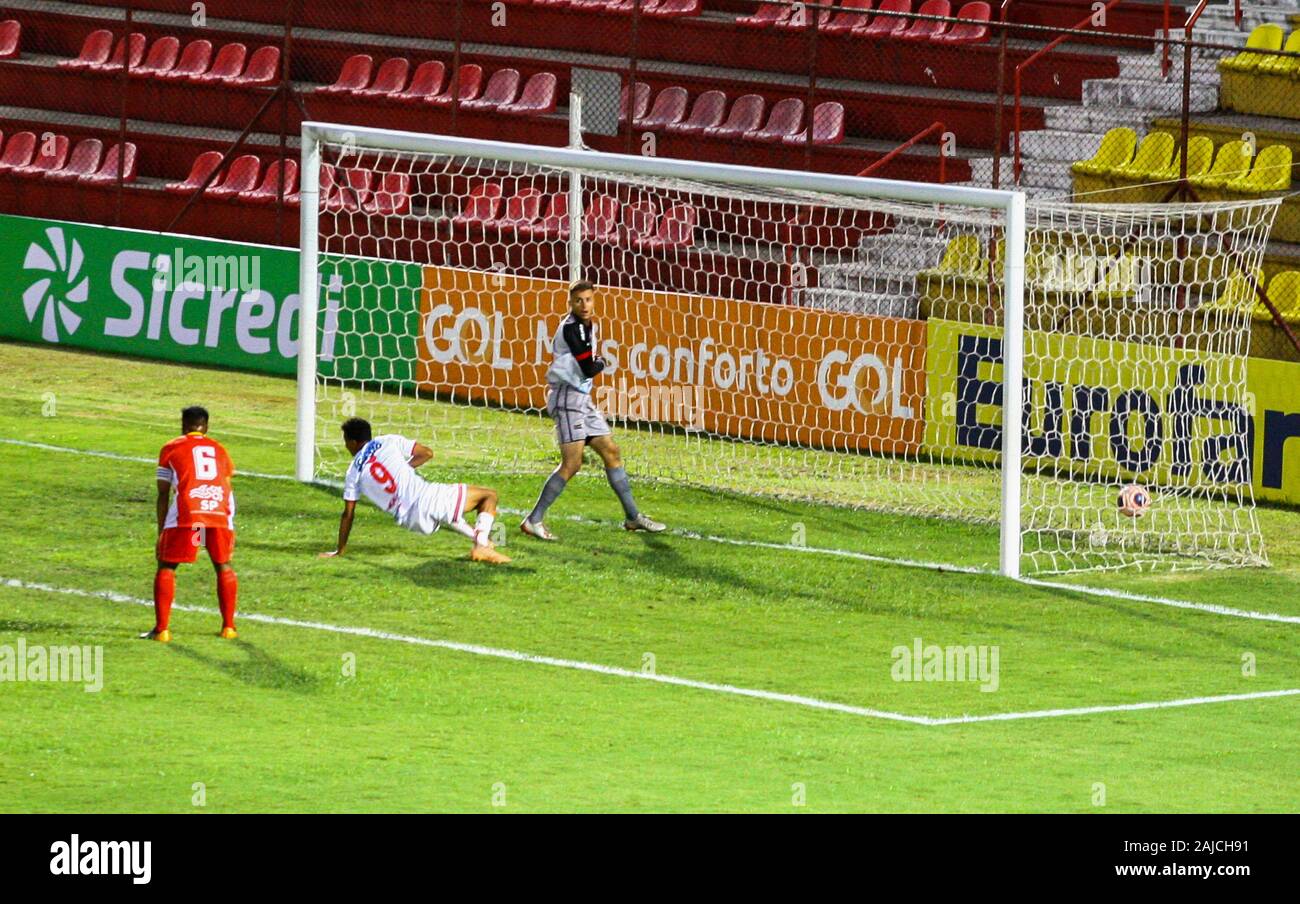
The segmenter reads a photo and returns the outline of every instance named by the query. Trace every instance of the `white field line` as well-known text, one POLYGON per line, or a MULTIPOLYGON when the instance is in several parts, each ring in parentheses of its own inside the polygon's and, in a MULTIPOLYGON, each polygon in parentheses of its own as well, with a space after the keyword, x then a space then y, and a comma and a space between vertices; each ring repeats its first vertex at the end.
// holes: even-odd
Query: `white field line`
MULTIPOLYGON (((1053 718, 1243 701, 1300 695, 1300 688, 1115 705, 947 717, 916 716, 822 700, 811 697, 702 681, 480 645, 411 636, 362 627, 342 626, 242 612, 238 615, 241 621, 291 627, 448 650, 474 655, 678 686, 716 693, 790 704, 862 717, 929 726, 936 726, 982 722, 1053 718)), ((32 591, 102 600, 152 608, 151 601, 111 591, 89 591, 1 577, 0 586, 32 591)), ((219 614, 210 607, 175 605, 173 610, 212 615, 219 614)))
MULTIPOLYGON (((964 566, 876 555, 848 550, 727 538, 673 528, 668 534, 688 539, 730 545, 845 558, 874 563, 944 572, 1000 577, 997 571, 976 566, 964 566)), ((1016 581, 1025 585, 1201 612, 1220 616, 1300 625, 1300 616, 1256 611, 1069 583, 1019 577, 1016 581)), ((153 464, 153 459, 101 451, 85 450, 0 437, 0 443, 48 451, 77 454, 123 461, 153 464)), ((251 478, 293 481, 293 476, 236 470, 237 475, 251 478)), ((603 522, 574 515, 557 519, 578 523, 599 524, 603 522)), ((527 511, 502 507, 500 512, 523 517, 527 511)), ((339 484, 333 481, 315 481, 322 485, 338 488, 339 484)))

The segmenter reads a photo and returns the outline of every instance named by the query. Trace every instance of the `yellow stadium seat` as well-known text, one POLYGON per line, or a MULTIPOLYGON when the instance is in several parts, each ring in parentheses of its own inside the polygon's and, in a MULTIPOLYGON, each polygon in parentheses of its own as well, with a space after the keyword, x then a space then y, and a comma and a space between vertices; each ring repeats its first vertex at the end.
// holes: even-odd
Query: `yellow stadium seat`
POLYGON ((1262 24, 1253 30, 1247 40, 1246 50, 1220 61, 1219 68, 1245 72, 1253 71, 1268 57, 1257 53, 1251 53, 1250 50, 1262 50, 1277 51, 1282 49, 1285 32, 1281 26, 1274 24, 1262 24))
MULTIPOLYGON (((1202 307, 1210 310, 1231 311, 1246 308, 1253 309, 1257 302, 1257 296, 1247 276, 1240 269, 1234 269, 1223 289, 1215 299, 1202 307)), ((1255 281, 1262 286, 1266 277, 1261 267, 1255 270, 1255 281)))
MULTIPOLYGON (((1261 58, 1257 65, 1257 71, 1263 74, 1284 76, 1293 75, 1300 75, 1300 57, 1266 56, 1261 58)), ((1300 29, 1296 29, 1289 35, 1282 50, 1287 53, 1300 54, 1300 29)))
POLYGON ((1091 159, 1086 161, 1078 161, 1072 164, 1072 171, 1077 174, 1090 175, 1103 175, 1115 167, 1122 166, 1132 161, 1137 140, 1135 132, 1128 128, 1120 127, 1112 129, 1105 134, 1097 151, 1091 159))
MULTIPOLYGON (((1276 274, 1267 287, 1267 295, 1282 317, 1289 322, 1300 318, 1300 271, 1287 271, 1276 274)), ((1272 321, 1272 314, 1262 302, 1257 302, 1253 314, 1254 319, 1272 321)))
POLYGON ((948 275, 980 276, 984 261, 980 239, 974 235, 960 235, 950 241, 945 250, 938 270, 948 275))
POLYGON ((1289 190, 1291 186, 1292 152, 1288 145, 1272 145, 1263 149, 1255 160, 1254 166, 1249 173, 1228 181, 1225 189, 1237 194, 1256 195, 1271 192, 1289 190))
POLYGON ((1251 167, 1252 151, 1249 143, 1241 140, 1235 140, 1226 143, 1219 148, 1213 164, 1208 173, 1188 179, 1195 189, 1222 189, 1228 182, 1249 172, 1251 167))

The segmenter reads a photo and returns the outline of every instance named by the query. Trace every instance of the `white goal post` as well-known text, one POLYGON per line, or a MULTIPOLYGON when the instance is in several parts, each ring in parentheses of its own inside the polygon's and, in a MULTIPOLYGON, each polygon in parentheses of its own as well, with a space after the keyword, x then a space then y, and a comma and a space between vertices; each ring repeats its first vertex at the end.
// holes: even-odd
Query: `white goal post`
MULTIPOLYGON (((381 429, 436 436, 440 451, 495 471, 544 475, 554 456, 544 411, 545 351, 573 279, 589 279, 600 287, 600 320, 611 366, 597 381, 635 473, 712 490, 802 499, 997 527, 996 570, 1005 575, 1151 565, 1194 566, 1264 564, 1249 476, 1244 372, 1251 308, 1238 276, 1259 266, 1276 202, 1138 207, 1027 204, 1023 193, 528 145, 311 122, 301 127, 301 331, 295 475, 303 482, 338 476, 342 465, 333 428, 348 413, 365 414, 381 429), (1115 508, 1119 488, 1134 482, 1156 498, 1146 518, 1124 518, 1115 508), (655 405, 685 395, 689 418, 655 405)), ((942 562, 962 558, 956 550, 917 557, 942 562)))

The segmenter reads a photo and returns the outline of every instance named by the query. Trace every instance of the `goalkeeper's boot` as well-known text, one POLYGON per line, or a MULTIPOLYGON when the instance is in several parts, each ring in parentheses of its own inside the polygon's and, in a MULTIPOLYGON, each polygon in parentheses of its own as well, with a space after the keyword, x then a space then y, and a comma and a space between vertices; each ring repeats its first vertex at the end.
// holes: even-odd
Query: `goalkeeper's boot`
POLYGON ((470 557, 474 562, 483 562, 491 564, 506 564, 512 561, 510 558, 499 552, 493 547, 489 545, 482 545, 476 544, 472 549, 470 557))
POLYGON ((219 636, 223 639, 235 639, 238 637, 238 633, 234 627, 223 627, 220 632, 219 636))
POLYGON ((541 522, 536 523, 525 520, 520 524, 520 531, 532 537, 545 541, 556 541, 558 538, 541 522))
POLYGON ((666 525, 662 523, 655 521, 641 512, 635 518, 624 521, 624 528, 629 531, 643 531, 653 533, 658 533, 666 530, 666 525))
POLYGON ((170 631, 166 630, 159 631, 155 629, 154 629, 139 635, 140 639, 152 640, 162 643, 170 643, 172 639, 170 631))

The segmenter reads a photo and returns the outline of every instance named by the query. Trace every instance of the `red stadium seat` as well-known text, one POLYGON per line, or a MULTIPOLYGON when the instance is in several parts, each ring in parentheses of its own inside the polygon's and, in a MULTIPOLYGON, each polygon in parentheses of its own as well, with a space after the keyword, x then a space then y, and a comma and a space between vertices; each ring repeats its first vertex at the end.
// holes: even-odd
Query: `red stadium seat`
MULTIPOLYGON (((596 194, 590 199, 583 218, 582 237, 585 241, 607 242, 611 243, 617 241, 620 203, 613 197, 602 194, 596 194)), ((567 237, 568 231, 567 227, 562 230, 562 235, 567 237)))
POLYGON ((26 165, 14 166, 9 169, 9 174, 29 177, 41 177, 48 171, 61 169, 67 161, 70 145, 68 136, 57 134, 42 140, 37 144, 35 157, 26 165))
POLYGON ((125 153, 120 164, 121 147, 117 145, 112 146, 104 158, 102 163, 96 172, 83 176, 79 181, 85 184, 105 184, 117 182, 119 165, 122 169, 122 179, 124 183, 134 182, 137 176, 137 145, 128 141, 125 145, 125 153))
POLYGON ((532 5, 536 6, 556 8, 568 7, 570 4, 570 0, 532 0, 532 5))
POLYGON ((503 202, 502 196, 503 192, 501 184, 494 182, 483 182, 474 187, 464 199, 459 213, 452 220, 453 224, 460 227, 473 226, 481 226, 490 221, 498 220, 503 202))
POLYGON ((967 3, 958 12, 957 18, 964 21, 954 23, 947 32, 934 36, 930 40, 936 43, 949 44, 966 44, 988 42, 990 33, 989 24, 991 17, 991 8, 989 3, 980 1, 967 3))
POLYGON ((593 12, 604 11, 617 0, 571 0, 569 6, 573 9, 593 12))
POLYGON ((437 95, 442 87, 445 74, 445 66, 442 61, 432 60, 420 64, 416 69, 410 85, 405 89, 388 95, 388 99, 406 103, 420 103, 430 97, 437 95))
POLYGON ((862 12, 852 12, 842 11, 834 13, 824 25, 819 24, 820 28, 826 32, 832 34, 846 33, 858 28, 866 27, 870 19, 869 13, 873 8, 874 0, 842 0, 838 5, 848 9, 862 10, 862 12))
POLYGON ((491 110, 514 103, 519 94, 520 82, 520 73, 514 68, 505 68, 493 72, 481 97, 474 99, 463 100, 461 104, 463 108, 474 110, 491 110))
POLYGON ((220 83, 236 77, 242 72, 247 54, 247 49, 244 44, 236 42, 223 45, 217 53, 213 61, 211 69, 207 72, 193 77, 193 81, 200 83, 220 83))
POLYGON ((374 81, 370 86, 356 89, 350 93, 358 97, 374 98, 386 96, 402 91, 406 86, 410 71, 410 61, 403 57, 393 57, 384 61, 377 70, 374 81))
POLYGON ((279 48, 271 45, 265 45, 257 49, 249 58, 245 71, 241 75, 224 79, 225 84, 237 87, 255 87, 273 85, 279 80, 281 56, 279 48))
POLYGON ((783 98, 772 107, 766 126, 745 133, 742 137, 746 140, 768 143, 780 142, 787 136, 796 134, 800 129, 804 111, 804 100, 797 98, 783 98))
POLYGON ((349 169, 347 175, 346 180, 338 185, 336 199, 337 206, 346 212, 358 212, 364 209, 365 205, 370 201, 372 193, 372 183, 374 175, 373 171, 362 169, 349 169))
POLYGON ((72 150, 65 165, 58 169, 45 171, 45 178, 54 181, 75 181, 84 176, 94 173, 100 164, 103 152, 103 144, 100 139, 88 138, 79 141, 72 150))
POLYGON ((170 81, 189 80, 207 71, 211 63, 212 51, 212 43, 204 38, 189 42, 182 51, 179 60, 173 68, 156 74, 157 78, 170 81))
POLYGON ((196 157, 192 164, 190 172, 184 181, 164 184, 164 190, 171 193, 184 194, 191 193, 199 189, 212 171, 216 169, 222 158, 222 154, 217 151, 206 151, 196 157))
POLYGON ((506 200, 504 215, 490 222, 491 227, 499 232, 508 233, 519 231, 537 224, 541 217, 541 209, 544 196, 541 190, 536 188, 525 188, 506 200))
POLYGON ((334 94, 347 94, 365 87, 370 83, 374 62, 372 56, 365 54, 356 54, 348 58, 344 63, 337 79, 333 84, 320 86, 315 89, 315 93, 334 94))
MULTIPOLYGON (((807 28, 810 23, 811 14, 806 7, 802 9, 795 8, 787 18, 776 23, 776 27, 788 30, 802 30, 807 28)), ((832 11, 826 10, 821 10, 817 12, 816 24, 819 29, 823 28, 832 16, 832 11)))
POLYGON ((32 161, 36 146, 36 135, 28 130, 11 135, 0 157, 0 172, 10 171, 15 168, 29 165, 32 161))
POLYGON ((539 239, 551 239, 559 237, 568 237, 568 195, 564 193, 551 194, 546 215, 535 223, 519 225, 517 229, 518 233, 524 236, 539 239))
POLYGON ((207 195, 218 198, 232 198, 240 193, 252 190, 256 186, 261 168, 261 160, 254 154, 245 154, 232 161, 227 170, 224 180, 218 185, 210 185, 207 191, 207 195))
POLYGON ((877 13, 868 25, 855 28, 853 32, 856 35, 877 38, 887 37, 897 32, 906 31, 908 24, 908 19, 902 15, 878 15, 882 12, 911 14, 912 10, 912 0, 881 0, 877 13))
POLYGON ((371 198, 362 206, 365 212, 378 215, 405 214, 410 212, 410 176, 403 173, 384 173, 371 198))
POLYGON ((140 66, 131 68, 129 75, 134 78, 152 78, 175 67, 179 56, 180 48, 179 38, 172 36, 165 36, 153 42, 140 66))
POLYGON ((689 116, 685 119, 668 125, 665 130, 674 134, 701 134, 706 129, 720 125, 725 115, 726 97, 722 91, 710 90, 702 93, 695 100, 689 116))
POLYGON ((112 32, 103 29, 93 31, 85 38, 79 55, 74 59, 58 61, 58 66, 71 69, 83 69, 93 65, 101 65, 108 61, 112 48, 113 37, 112 32))
POLYGON ((700 14, 701 8, 700 0, 662 0, 659 4, 649 11, 645 11, 648 16, 666 18, 696 16, 700 14))
POLYGON ((692 245, 694 241, 694 230, 696 222, 696 209, 688 205, 674 205, 665 214, 660 222, 658 230, 653 236, 633 241, 633 245, 639 249, 651 251, 692 245))
POLYGON ((283 172, 284 182, 284 193, 286 198, 296 191, 298 176, 298 165, 295 160, 287 158, 274 161, 268 166, 260 185, 251 190, 239 193, 238 200, 248 203, 271 205, 277 202, 280 190, 281 173, 283 172))
POLYGON ((335 167, 328 164, 322 164, 319 176, 318 192, 320 208, 325 209, 336 209, 341 206, 338 200, 339 188, 337 184, 335 167))
MULTIPOLYGON (((631 15, 634 11, 637 0, 613 0, 606 9, 606 11, 618 14, 624 14, 631 15)), ((640 11, 642 15, 651 14, 659 5, 662 0, 640 0, 640 11)))
MULTIPOLYGON (((637 82, 634 87, 632 116, 633 120, 644 118, 649 107, 651 88, 648 83, 637 82)), ((621 91, 620 100, 620 110, 619 119, 620 123, 625 122, 628 117, 629 96, 628 86, 624 85, 621 91)))
POLYGON ((644 118, 633 120, 633 128, 649 130, 662 129, 673 123, 679 122, 685 117, 688 100, 688 93, 684 87, 673 86, 662 90, 656 97, 654 103, 649 112, 644 118))
MULTIPOLYGON (((842 142, 845 132, 845 110, 842 104, 833 101, 818 104, 812 115, 812 144, 817 145, 836 144, 842 142)), ((798 145, 808 142, 807 129, 796 134, 787 136, 782 139, 784 143, 798 145)))
MULTIPOLYGON (((893 37, 898 40, 915 41, 922 41, 931 39, 935 35, 942 34, 948 27, 948 22, 924 19, 916 19, 907 30, 895 33, 893 37)), ((917 11, 917 15, 946 17, 950 17, 952 12, 950 0, 926 0, 917 11)))
MULTIPOLYGON (((461 102, 476 97, 480 90, 482 83, 482 67, 476 64, 463 64, 459 69, 459 84, 458 97, 461 102)), ((453 85, 450 81, 443 92, 426 98, 426 103, 439 106, 451 106, 453 85)))
POLYGON ((516 102, 499 107, 498 112, 514 115, 542 115, 552 113, 556 110, 557 76, 549 72, 539 72, 529 78, 516 102))
POLYGON ((20 50, 21 24, 16 20, 7 20, 0 23, 0 59, 13 59, 20 57, 20 50))
POLYGON ((103 72, 119 72, 128 61, 127 47, 129 47, 129 68, 136 68, 142 63, 147 40, 145 35, 132 32, 125 41, 119 39, 115 46, 111 57, 103 63, 89 63, 85 68, 92 71, 103 72))
POLYGON ((734 24, 749 28, 765 28, 783 24, 793 15, 796 8, 793 4, 783 4, 767 2, 763 2, 752 15, 737 18, 734 24))
POLYGON ((656 225, 658 218, 658 207, 652 200, 644 200, 632 203, 625 204, 622 209, 622 219, 623 235, 630 243, 635 244, 652 238, 656 232, 656 225))
POLYGON ((703 135, 710 137, 729 139, 739 138, 751 131, 758 129, 762 122, 765 102, 761 95, 748 94, 742 96, 735 101, 723 125, 703 129, 703 135))

